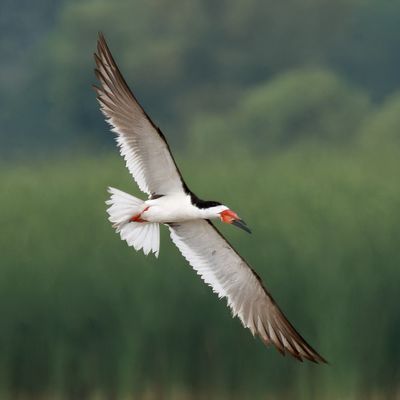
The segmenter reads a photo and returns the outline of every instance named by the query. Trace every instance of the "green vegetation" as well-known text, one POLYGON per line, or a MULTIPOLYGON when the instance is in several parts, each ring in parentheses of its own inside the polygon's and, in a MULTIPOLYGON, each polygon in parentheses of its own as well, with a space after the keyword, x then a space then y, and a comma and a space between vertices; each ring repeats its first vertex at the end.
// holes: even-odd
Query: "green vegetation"
POLYGON ((122 394, 153 392, 156 398, 177 398, 180 390, 196 399, 206 392, 208 398, 262 399, 268 394, 288 398, 368 398, 368 393, 381 393, 384 399, 394 398, 399 382, 399 345, 398 284, 400 277, 398 243, 400 224, 398 176, 398 150, 378 160, 367 152, 354 149, 346 154, 316 146, 302 146, 266 159, 241 158, 240 162, 223 153, 224 161, 212 160, 200 172, 197 167, 202 160, 181 160, 181 164, 194 189, 206 198, 213 196, 226 202, 249 222, 254 232, 251 237, 229 227, 222 229, 261 275, 294 324, 330 362, 328 366, 300 365, 255 341, 230 315, 224 304, 205 287, 172 245, 164 228, 160 258, 146 257, 127 247, 113 231, 105 216, 106 185, 110 184, 135 193, 122 161, 116 157, 54 161, 41 165, 3 169, 0 178, 3 189, 1 227, 2 266, 0 270, 1 344, 1 386, 4 393, 49 393, 79 398, 101 393, 109 398, 122 394))
POLYGON ((235 147, 248 148, 255 154, 266 154, 290 147, 301 142, 320 142, 327 146, 339 146, 351 144, 360 124, 364 120, 371 108, 368 95, 359 90, 348 85, 331 72, 321 69, 299 69, 282 74, 258 87, 248 90, 235 107, 225 113, 199 115, 194 121, 191 129, 194 146, 199 154, 208 152, 210 148, 219 148, 234 141, 233 152, 235 147))
MULTIPOLYGON (((312 111, 315 116, 333 101, 343 98, 344 102, 337 115, 331 115, 333 125, 350 103, 349 114, 355 109, 354 121, 364 109, 363 91, 379 102, 398 88, 400 83, 398 47, 398 28, 400 21, 400 3, 389 0, 336 0, 281 1, 277 0, 190 0, 104 1, 39 0, 22 8, 17 2, 3 2, 0 21, 2 63, 0 67, 0 112, 2 144, 0 154, 7 157, 29 150, 38 153, 56 149, 67 151, 77 147, 91 149, 106 144, 104 136, 97 134, 102 124, 90 87, 94 81, 92 56, 98 31, 104 32, 118 61, 139 98, 176 144, 185 145, 187 133, 195 118, 204 113, 225 113, 238 105, 250 89, 268 90, 271 101, 276 95, 275 88, 268 83, 278 75, 299 69, 327 69, 360 89, 355 98, 349 97, 345 86, 334 88, 337 78, 321 74, 319 82, 313 78, 315 93, 302 95, 301 83, 296 97, 305 101, 304 107, 310 106, 322 96, 324 88, 334 97, 312 111)), ((288 94, 297 85, 289 75, 286 80, 275 85, 287 85, 288 94)), ((274 129, 284 129, 279 120, 270 121, 274 129)), ((276 106, 266 104, 269 112, 276 110, 276 106)), ((249 98, 247 104, 258 103, 256 98, 249 98)), ((290 133, 296 137, 303 131, 294 130, 290 133)))

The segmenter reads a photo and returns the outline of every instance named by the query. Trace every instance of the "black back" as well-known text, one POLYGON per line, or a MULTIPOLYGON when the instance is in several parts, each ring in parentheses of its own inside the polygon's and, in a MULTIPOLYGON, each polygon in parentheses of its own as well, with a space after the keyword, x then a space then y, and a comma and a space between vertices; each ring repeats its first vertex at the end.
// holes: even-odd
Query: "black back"
POLYGON ((222 205, 222 204, 216 201, 207 201, 199 199, 194 193, 190 192, 189 191, 190 198, 191 196, 191 201, 193 205, 201 209, 206 209, 208 208, 222 205))

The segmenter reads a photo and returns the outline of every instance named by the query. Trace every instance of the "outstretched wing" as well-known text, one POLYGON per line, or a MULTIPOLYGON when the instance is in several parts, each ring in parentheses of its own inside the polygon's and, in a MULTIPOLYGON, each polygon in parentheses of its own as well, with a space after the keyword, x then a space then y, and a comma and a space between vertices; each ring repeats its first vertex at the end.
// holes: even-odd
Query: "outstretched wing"
POLYGON ((100 33, 97 46, 97 52, 94 56, 97 67, 95 71, 102 87, 95 87, 101 110, 117 135, 117 141, 120 151, 126 162, 127 167, 141 190, 150 195, 163 195, 188 191, 174 160, 164 136, 158 127, 154 124, 138 102, 126 83, 113 58, 103 35, 100 33))
POLYGON ((299 334, 286 318, 264 286, 260 278, 238 254, 210 222, 205 220, 196 220, 184 222, 169 224, 171 238, 182 254, 200 276, 213 290, 221 298, 225 296, 234 316, 238 316, 245 327, 249 328, 253 335, 258 335, 266 345, 273 343, 282 354, 288 353, 300 360, 307 359, 314 362, 326 362, 299 334))

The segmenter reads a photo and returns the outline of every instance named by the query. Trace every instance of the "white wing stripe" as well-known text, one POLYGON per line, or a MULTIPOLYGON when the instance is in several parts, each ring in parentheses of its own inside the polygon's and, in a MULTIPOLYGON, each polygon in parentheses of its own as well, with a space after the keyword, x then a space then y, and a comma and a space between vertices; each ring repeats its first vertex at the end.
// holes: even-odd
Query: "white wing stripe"
POLYGON ((97 68, 96 74, 101 84, 101 88, 95 88, 102 111, 112 128, 111 130, 117 134, 117 142, 121 154, 125 160, 128 169, 142 191, 148 194, 167 194, 184 192, 186 187, 182 181, 180 174, 163 136, 150 120, 127 86, 106 44, 104 37, 100 35, 95 59, 97 68))
POLYGON ((323 358, 305 342, 286 319, 253 271, 216 230, 211 223, 203 220, 195 220, 170 225, 170 234, 173 241, 186 259, 205 282, 221 297, 225 296, 234 316, 238 315, 244 326, 249 328, 253 335, 259 335, 265 344, 272 343, 283 353, 288 352, 298 359, 306 358, 315 362, 324 362, 323 358))

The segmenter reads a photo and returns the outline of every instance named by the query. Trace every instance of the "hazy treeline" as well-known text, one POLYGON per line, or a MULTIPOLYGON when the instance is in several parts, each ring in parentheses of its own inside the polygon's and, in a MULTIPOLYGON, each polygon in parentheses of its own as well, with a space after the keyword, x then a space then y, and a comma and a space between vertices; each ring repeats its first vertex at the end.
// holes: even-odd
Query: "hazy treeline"
MULTIPOLYGON (((281 74, 299 68, 326 68, 377 102, 389 95, 400 85, 397 25, 400 21, 400 4, 387 0, 344 0, 334 2, 321 0, 283 2, 274 0, 263 1, 257 0, 212 1, 152 0, 144 2, 118 1, 41 1, 27 2, 22 8, 18 2, 3 2, 0 23, 2 62, 0 66, 0 118, 3 128, 1 133, 3 154, 20 154, 28 148, 34 150, 92 148, 105 142, 104 135, 97 134, 102 125, 90 86, 94 83, 92 55, 98 30, 104 31, 112 49, 135 91, 158 123, 167 130, 176 143, 182 146, 188 139, 190 126, 204 113, 220 113, 234 109, 251 90, 257 90, 281 74)), ((299 97, 308 98, 308 93, 298 93, 299 97)))

